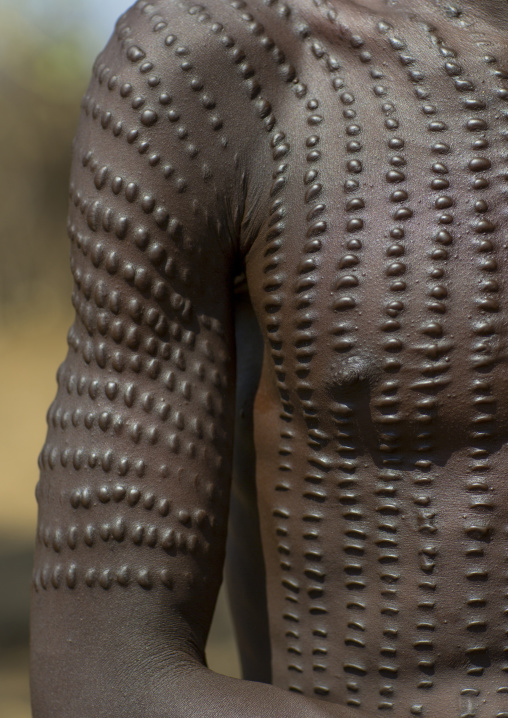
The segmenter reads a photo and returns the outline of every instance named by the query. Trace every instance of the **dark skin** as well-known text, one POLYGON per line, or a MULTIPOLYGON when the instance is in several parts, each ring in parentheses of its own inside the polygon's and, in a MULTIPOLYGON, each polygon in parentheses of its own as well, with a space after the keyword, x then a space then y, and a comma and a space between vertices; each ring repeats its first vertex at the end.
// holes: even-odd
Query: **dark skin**
POLYGON ((40 511, 32 613, 33 717, 316 718, 506 716, 508 709, 508 633, 506 439, 508 429, 505 274, 506 254, 507 4, 498 0, 462 3, 393 1, 228 4, 214 0, 206 7, 162 1, 137 3, 122 19, 94 70, 75 144, 69 225, 76 315, 41 458, 40 511), (225 567, 243 666, 243 681, 214 674, 205 665, 204 649, 227 554, 225 567))

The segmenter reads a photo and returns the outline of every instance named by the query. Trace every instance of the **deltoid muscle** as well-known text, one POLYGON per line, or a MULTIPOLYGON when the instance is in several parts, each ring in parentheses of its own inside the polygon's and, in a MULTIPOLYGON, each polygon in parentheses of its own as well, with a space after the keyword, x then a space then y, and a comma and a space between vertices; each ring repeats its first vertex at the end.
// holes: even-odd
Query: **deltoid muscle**
MULTIPOLYGON (((266 349, 254 412, 256 467, 245 460, 240 475, 256 483, 264 561, 273 683, 285 691, 347 707, 333 715, 508 717, 508 612, 505 437, 508 426, 505 302, 508 79, 506 37, 508 18, 493 0, 458 7, 439 2, 324 0, 212 0, 207 6, 187 0, 139 0, 119 21, 111 41, 96 62, 75 145, 69 217, 76 320, 69 333, 69 353, 58 374, 58 394, 48 413, 48 439, 42 452, 34 602, 35 687, 38 697, 46 680, 41 664, 47 623, 65 616, 56 641, 76 640, 73 605, 95 605, 100 616, 145 596, 146 606, 165 606, 161 624, 176 652, 202 652, 222 575, 232 468, 235 421, 235 310, 243 276, 266 349)), ((265 579, 254 571, 253 543, 238 535, 239 581, 259 586, 265 579)), ((238 624, 257 620, 234 607, 238 624)))

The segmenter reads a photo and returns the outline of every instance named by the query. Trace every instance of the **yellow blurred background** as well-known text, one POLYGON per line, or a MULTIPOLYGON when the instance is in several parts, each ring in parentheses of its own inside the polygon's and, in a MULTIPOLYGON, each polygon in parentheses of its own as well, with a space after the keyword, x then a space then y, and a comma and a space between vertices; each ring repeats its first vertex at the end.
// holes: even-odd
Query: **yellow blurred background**
MULTIPOLYGON (((45 437, 45 414, 56 390, 55 371, 65 355, 67 330, 72 320, 66 231, 67 193, 71 143, 76 127, 80 101, 85 90, 93 60, 113 29, 114 21, 131 2, 127 0, 0 0, 0 375, 2 386, 0 429, 2 472, 0 483, 0 717, 5 718, 30 718, 28 683, 28 619, 32 549, 36 517, 34 489, 37 478, 37 456, 45 437)), ((225 597, 220 599, 207 651, 211 668, 230 675, 239 676, 238 661, 225 597)))

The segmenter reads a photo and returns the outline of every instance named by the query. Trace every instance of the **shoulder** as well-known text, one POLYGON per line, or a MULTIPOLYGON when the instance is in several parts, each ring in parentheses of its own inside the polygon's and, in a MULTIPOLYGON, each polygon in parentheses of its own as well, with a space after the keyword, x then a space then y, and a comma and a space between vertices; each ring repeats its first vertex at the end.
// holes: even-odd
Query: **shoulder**
MULTIPOLYGON (((270 112, 252 67, 258 64, 252 58, 253 53, 244 49, 249 35, 252 45, 256 45, 254 36, 242 23, 237 11, 230 4, 214 0, 208 10, 191 2, 160 0, 151 3, 139 1, 120 17, 112 37, 95 63, 92 80, 85 98, 81 129, 78 137, 79 153, 85 155, 91 147, 98 156, 108 155, 112 164, 125 174, 137 174, 140 186, 156 185, 160 194, 165 194, 167 203, 193 221, 195 235, 219 234, 228 237, 228 252, 238 232, 244 213, 245 189, 254 164, 263 165, 265 144, 269 151, 268 133, 264 127, 270 118, 270 112)), ((262 176, 256 186, 265 185, 262 176)))
POLYGON ((117 56, 122 59, 122 55, 143 73, 150 73, 150 63, 176 82, 180 76, 185 82, 199 72, 209 82, 222 81, 222 91, 231 90, 241 81, 239 66, 246 56, 262 58, 262 47, 257 39, 260 31, 253 24, 256 13, 262 10, 254 5, 245 13, 246 3, 240 0, 212 0, 205 6, 192 0, 139 0, 118 20, 112 40, 117 56))
MULTIPOLYGON (((125 125, 124 139, 133 138, 132 150, 155 146, 162 147, 175 170, 168 186, 185 169, 187 183, 203 214, 227 226, 230 237, 242 232, 242 248, 250 246, 259 232, 272 199, 273 183, 281 184, 279 174, 285 151, 283 140, 305 118, 306 44, 303 39, 305 24, 298 7, 291 8, 282 1, 209 0, 205 6, 192 0, 139 0, 119 20, 111 41, 97 60, 91 92, 125 125)), ((179 196, 178 203, 185 203, 185 197, 179 196)))
POLYGON ((264 93, 273 95, 275 100, 283 100, 285 85, 291 90, 296 81, 295 63, 301 54, 302 28, 305 22, 297 4, 293 8, 281 1, 210 0, 205 6, 192 0, 138 0, 118 21, 110 49, 123 64, 130 62, 142 75, 148 76, 155 70, 179 89, 189 88, 198 94, 205 85, 217 93, 217 99, 227 107, 232 103, 236 110, 264 93))

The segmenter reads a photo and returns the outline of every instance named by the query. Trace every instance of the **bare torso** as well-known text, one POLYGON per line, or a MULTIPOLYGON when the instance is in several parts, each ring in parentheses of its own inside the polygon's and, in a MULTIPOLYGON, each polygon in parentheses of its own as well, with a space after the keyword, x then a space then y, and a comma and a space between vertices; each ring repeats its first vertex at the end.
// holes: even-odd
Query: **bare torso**
POLYGON ((70 228, 77 317, 41 457, 40 511, 33 614, 34 716, 168 716, 239 716, 268 718, 384 715, 394 718, 508 718, 507 311, 508 8, 500 1, 466 2, 463 10, 439 0, 254 2, 211 0, 208 8, 182 0, 141 1, 126 15, 98 63, 83 108, 72 179, 70 228), (294 695, 244 682, 231 685, 203 669, 203 650, 222 570, 231 462, 235 470, 229 529, 228 576, 246 679, 268 682, 294 695), (244 272, 246 280, 232 303, 232 275, 244 272), (234 322, 238 358, 236 412, 234 408, 234 322), (329 712, 301 696, 336 704, 329 712))
MULTIPOLYGON (((508 631, 506 436, 508 426, 504 281, 506 273, 506 121, 502 78, 506 50, 477 28, 472 32, 466 15, 422 12, 412 17, 396 6, 371 17, 361 8, 342 7, 336 22, 326 18, 330 3, 308 15, 311 32, 306 44, 305 75, 314 80, 303 100, 291 102, 279 124, 298 142, 284 171, 289 181, 272 207, 280 231, 255 243, 246 261, 248 284, 265 289, 254 297, 254 308, 269 347, 255 404, 257 486, 266 569, 273 680, 283 688, 389 715, 502 716, 508 711, 508 631), (351 35, 349 52, 337 58, 342 68, 330 71, 334 31, 351 35)), ((254 597, 262 575, 251 573, 252 538, 230 572, 238 577, 241 564, 250 576, 248 594, 254 597)))

